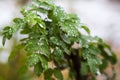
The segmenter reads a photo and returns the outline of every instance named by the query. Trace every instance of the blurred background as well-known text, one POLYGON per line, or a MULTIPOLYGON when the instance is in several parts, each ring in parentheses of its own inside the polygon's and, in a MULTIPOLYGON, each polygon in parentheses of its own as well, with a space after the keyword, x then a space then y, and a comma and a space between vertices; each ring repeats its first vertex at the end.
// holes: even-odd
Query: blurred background
MULTIPOLYGON (((120 51, 120 0, 55 0, 55 2, 56 4, 61 6, 68 12, 77 14, 80 18, 81 22, 89 27, 91 31, 91 35, 96 36, 96 35, 102 38, 108 43, 111 45, 112 49, 116 54, 118 59, 118 63, 115 66, 117 74, 116 80, 120 80, 120 53, 119 55, 120 51)), ((0 37, 0 80, 23 80, 23 78, 28 80, 32 80, 27 78, 30 76, 35 76, 32 74, 21 75, 23 76, 21 77, 17 75, 17 71, 14 71, 15 67, 18 71, 19 66, 20 68, 22 63, 23 63, 22 60, 19 59, 19 57, 15 60, 18 62, 14 62, 7 64, 8 63, 8 59, 9 53, 14 46, 15 42, 17 43, 17 39, 15 38, 9 41, 7 41, 7 43, 4 49, 1 43, 2 42, 1 38, 3 37, 0 37), (16 79, 12 79, 11 77, 13 76, 17 76, 16 79), (5 78, 8 74, 10 74, 12 75, 6 78, 5 78), (5 70, 2 69, 5 68, 5 70), (14 64, 16 65, 11 65, 14 64)), ((30 2, 32 0, 0 0, 0 29, 1 31, 4 26, 11 25, 12 23, 12 19, 16 17, 21 17, 20 10, 21 7, 24 6, 30 2)), ((24 57, 24 54, 19 54, 21 55, 20 57, 24 57)), ((110 70, 108 68, 107 72, 109 73, 110 70)), ((98 79, 101 80, 106 80, 104 79, 98 79)), ((21 52, 22 51, 18 52, 21 53, 21 52)), ((23 69, 26 67, 22 68, 23 69)), ((16 37, 18 37, 17 35, 16 37)))

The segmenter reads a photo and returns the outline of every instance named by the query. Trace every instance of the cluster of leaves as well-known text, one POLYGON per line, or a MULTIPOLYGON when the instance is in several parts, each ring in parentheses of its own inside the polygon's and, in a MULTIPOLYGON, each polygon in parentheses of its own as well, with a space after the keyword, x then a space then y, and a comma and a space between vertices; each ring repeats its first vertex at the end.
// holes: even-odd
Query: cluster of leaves
MULTIPOLYGON (((59 79, 59 80, 63 80, 63 76, 61 72, 61 70, 69 67, 71 71, 75 72, 73 66, 74 63, 72 62, 71 55, 78 55, 79 57, 78 61, 80 61, 80 70, 79 70, 82 75, 89 75, 90 73, 95 74, 99 72, 103 73, 101 72, 106 68, 108 63, 110 62, 113 64, 117 63, 116 62, 116 57, 114 53, 112 52, 110 48, 101 38, 95 37, 90 36, 90 30, 85 26, 81 24, 79 18, 74 14, 69 14, 64 11, 60 6, 56 6, 53 2, 52 0, 34 0, 32 4, 26 8, 22 8, 21 12, 23 16, 23 18, 16 18, 12 21, 14 22, 12 26, 8 26, 4 28, 2 33, 3 37, 3 46, 5 43, 6 39, 11 39, 11 38, 15 33, 19 31, 21 35, 27 35, 27 37, 20 40, 20 44, 18 44, 18 46, 23 48, 27 53, 28 58, 27 59, 26 64, 27 62, 28 67, 34 67, 34 71, 36 75, 40 76, 43 72, 44 76, 44 80, 51 80, 55 79, 52 77, 55 77, 59 79), (53 61, 55 67, 49 67, 48 62, 50 62, 53 61), (87 33, 86 35, 81 33, 79 29, 84 29, 87 33), (71 47, 76 43, 78 46, 79 44, 78 48, 71 47)), ((75 74, 71 75, 69 76, 71 77, 75 74)), ((13 55, 12 52, 10 56, 13 55)))

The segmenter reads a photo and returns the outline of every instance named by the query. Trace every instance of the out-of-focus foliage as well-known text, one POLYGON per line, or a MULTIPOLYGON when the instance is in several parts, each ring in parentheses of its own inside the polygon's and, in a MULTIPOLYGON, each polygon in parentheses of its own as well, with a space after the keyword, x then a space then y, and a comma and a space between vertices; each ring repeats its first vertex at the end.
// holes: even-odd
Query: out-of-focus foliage
MULTIPOLYGON (((74 14, 69 14, 64 11, 60 6, 56 6, 53 2, 52 0, 34 0, 32 4, 28 7, 26 8, 22 8, 21 12, 23 16, 23 18, 15 18, 13 21, 13 25, 5 27, 2 32, 3 38, 3 46, 5 43, 5 41, 11 39, 14 34, 19 31, 21 35, 27 35, 28 37, 21 39, 19 44, 14 48, 10 55, 9 60, 10 62, 15 56, 19 56, 18 52, 16 55, 17 51, 22 49, 26 51, 27 59, 25 59, 25 61, 28 67, 34 67, 34 71, 36 75, 40 76, 43 72, 44 76, 44 80, 54 80, 54 77, 58 78, 59 80, 63 80, 63 76, 61 72, 61 70, 69 67, 70 69, 70 76, 69 76, 71 79, 76 78, 76 80, 82 79, 85 80, 90 76, 95 79, 95 75, 99 72, 104 74, 104 69, 109 65, 106 65, 110 62, 111 64, 115 64, 117 60, 115 55, 112 51, 111 49, 101 38, 97 37, 93 37, 90 35, 90 31, 88 27, 84 25, 81 24, 79 18, 74 14), (49 67, 48 62, 50 62, 53 61, 54 63, 54 67, 49 67), (87 34, 83 34, 78 30, 83 29, 85 30, 87 34), (77 48, 71 47, 75 44, 79 45, 77 48), (83 77, 86 76, 88 77, 83 77)), ((27 70, 27 67, 23 67, 23 69, 27 70)))
MULTIPOLYGON (((10 61, 7 63, 0 63, 0 80, 33 80, 33 72, 29 70, 28 69, 28 68, 25 64, 25 62, 26 56, 24 51, 20 49, 18 51, 17 49, 14 53, 16 53, 18 55, 14 57, 15 58, 11 60, 10 58, 10 61)), ((15 51, 15 46, 14 49, 15 51)), ((10 53, 12 54, 13 52, 10 53)))

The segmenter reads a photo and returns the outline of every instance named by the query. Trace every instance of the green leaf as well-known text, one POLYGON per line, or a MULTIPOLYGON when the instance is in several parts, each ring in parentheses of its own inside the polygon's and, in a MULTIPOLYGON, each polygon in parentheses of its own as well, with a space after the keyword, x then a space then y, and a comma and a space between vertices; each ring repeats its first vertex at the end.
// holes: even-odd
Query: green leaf
POLYGON ((93 44, 91 45, 90 45, 88 49, 90 54, 96 55, 96 56, 101 53, 101 52, 97 46, 93 44))
POLYGON ((12 28, 9 26, 8 26, 4 28, 3 31, 3 36, 7 38, 5 39, 11 39, 13 32, 13 28, 12 28))
POLYGON ((56 37, 50 37, 51 44, 52 43, 55 45, 60 46, 61 45, 60 40, 56 37))
POLYGON ((87 59, 88 64, 92 73, 97 73, 98 67, 101 63, 102 64, 101 60, 97 57, 93 56, 95 57, 91 57, 87 59))
MULTIPOLYGON (((34 36, 35 38, 31 39, 28 40, 27 43, 25 50, 29 52, 37 52, 44 55, 49 58, 50 56, 50 48, 49 48, 47 39, 43 36, 42 35, 39 41, 39 39, 36 38, 38 37, 40 37, 38 34, 38 36, 36 35, 34 36)), ((32 36, 32 35, 31 34, 31 36, 32 36)))
POLYGON ((102 62, 103 63, 99 66, 101 71, 103 71, 108 65, 108 61, 105 60, 107 59, 103 59, 102 62))
POLYGON ((101 55, 107 60, 111 62, 111 64, 116 64, 117 60, 115 53, 111 50, 109 46, 105 44, 101 44, 103 45, 99 45, 99 49, 101 50, 101 55), (107 51, 104 49, 105 48, 109 51, 107 51))
POLYGON ((40 46, 40 53, 44 55, 49 58, 50 56, 50 48, 49 50, 48 46, 44 45, 42 46, 40 46))
POLYGON ((80 43, 82 47, 87 48, 89 47, 89 42, 86 40, 89 40, 89 38, 85 38, 85 37, 86 36, 82 35, 80 37, 79 43, 80 43))
POLYGON ((19 18, 14 18, 13 21, 14 22, 18 24, 22 23, 23 21, 23 19, 19 18))
POLYGON ((26 16, 26 13, 27 9, 26 11, 24 6, 23 9, 22 7, 20 13, 21 11, 22 15, 26 16))
POLYGON ((55 47, 54 53, 56 56, 61 58, 62 56, 63 58, 63 52, 59 47, 55 47))
POLYGON ((60 70, 58 69, 54 69, 54 76, 59 80, 63 80, 63 76, 60 70))
POLYGON ((48 14, 48 10, 47 12, 46 10, 42 8, 38 8, 37 10, 42 13, 44 14, 48 14))
POLYGON ((42 8, 46 10, 51 10, 52 9, 53 1, 54 0, 44 0, 38 1, 40 0, 35 0, 35 3, 41 6, 38 7, 42 8))
POLYGON ((40 41, 39 45, 40 43, 40 49, 39 49, 41 53, 42 54, 43 54, 49 58, 50 56, 50 52, 51 54, 50 50, 47 39, 46 37, 41 37, 40 41))
POLYGON ((90 33, 90 31, 88 27, 83 25, 80 27, 83 28, 89 35, 90 33))
POLYGON ((4 36, 3 35, 2 44, 4 46, 6 41, 6 37, 4 36))
POLYGON ((43 69, 46 71, 48 68, 48 63, 47 59, 43 56, 41 56, 43 55, 39 56, 40 61, 43 69))
POLYGON ((60 24, 61 28, 62 31, 66 32, 68 36, 75 36, 73 37, 79 36, 79 32, 78 29, 74 26, 75 25, 69 22, 65 22, 60 24))
POLYGON ((40 76, 43 71, 43 69, 41 63, 37 63, 34 67, 34 71, 37 76, 40 76))
POLYGON ((89 50, 87 49, 83 49, 82 51, 82 55, 84 59, 86 59, 90 57, 89 50))
POLYGON ((45 2, 49 4, 53 4, 53 0, 42 0, 42 2, 45 2))
POLYGON ((48 17, 54 21, 52 22, 59 22, 57 21, 64 22, 64 20, 66 16, 66 14, 62 8, 58 6, 54 6, 53 11, 48 14, 48 17))
POLYGON ((49 68, 49 69, 44 72, 44 80, 52 80, 52 78, 53 70, 49 68))
POLYGON ((70 44, 71 44, 71 42, 68 36, 67 35, 63 35, 61 34, 60 36, 65 43, 70 44))
POLYGON ((88 59, 88 64, 92 73, 97 73, 97 69, 95 60, 93 59, 88 59))
POLYGON ((26 51, 31 52, 37 51, 41 48, 40 47, 37 42, 39 41, 36 39, 29 39, 27 42, 27 44, 25 48, 26 51))
POLYGON ((12 31, 11 30, 11 27, 9 26, 5 26, 7 27, 3 28, 3 33, 8 32, 12 31))
POLYGON ((29 26, 28 23, 23 23, 25 24, 21 27, 20 34, 28 34, 32 32, 32 30, 29 26))
POLYGON ((35 53, 32 54, 32 56, 31 54, 27 60, 27 64, 30 68, 31 67, 35 65, 40 62, 40 58, 39 60, 40 55, 35 53))
POLYGON ((38 26, 44 29, 46 29, 46 26, 44 22, 39 18, 35 18, 36 22, 40 25, 38 26))
POLYGON ((105 51, 102 51, 101 55, 107 60, 109 60, 112 64, 116 64, 117 60, 116 56, 113 52, 112 55, 113 56, 109 56, 105 51))
POLYGON ((68 47, 69 47, 69 46, 62 42, 61 41, 61 46, 65 53, 69 55, 71 53, 68 47))

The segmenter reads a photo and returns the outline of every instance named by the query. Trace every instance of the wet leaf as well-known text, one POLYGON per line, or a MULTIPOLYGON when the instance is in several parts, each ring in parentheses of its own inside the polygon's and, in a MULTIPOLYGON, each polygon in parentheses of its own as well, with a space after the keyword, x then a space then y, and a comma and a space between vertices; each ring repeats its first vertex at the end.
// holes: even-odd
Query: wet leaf
POLYGON ((27 61, 27 65, 30 67, 34 66, 35 65, 40 62, 40 58, 39 60, 40 55, 35 53, 31 54, 33 55, 30 55, 27 61))

